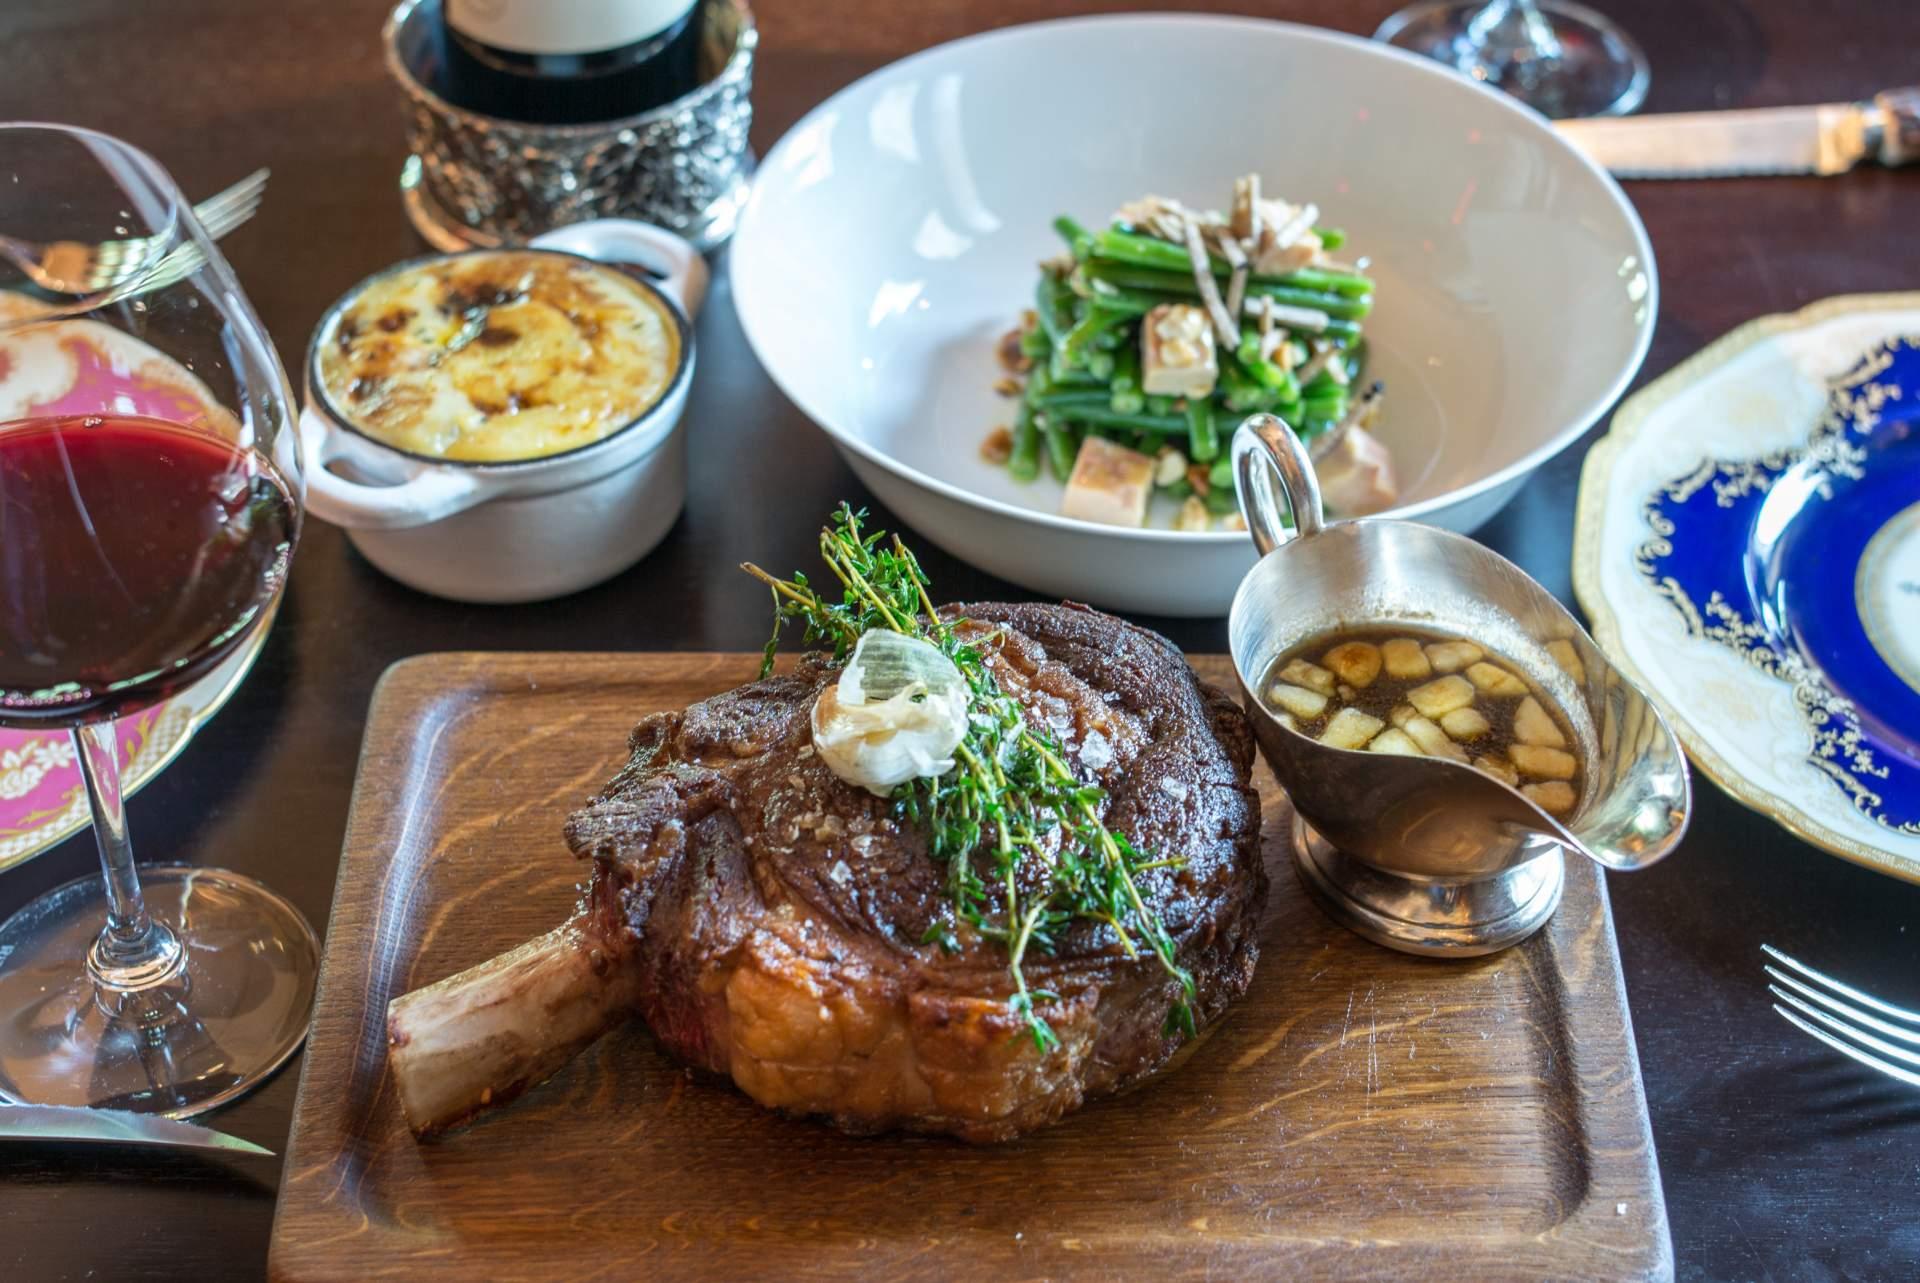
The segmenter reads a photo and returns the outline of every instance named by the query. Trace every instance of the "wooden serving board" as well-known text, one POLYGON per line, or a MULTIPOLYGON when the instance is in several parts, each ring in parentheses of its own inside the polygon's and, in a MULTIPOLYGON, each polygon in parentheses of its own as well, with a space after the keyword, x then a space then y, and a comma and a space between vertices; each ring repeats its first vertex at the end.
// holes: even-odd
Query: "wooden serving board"
MULTIPOLYGON (((383 1014, 388 998, 489 957, 564 920, 584 872, 559 841, 560 822, 623 762, 626 731, 646 711, 678 708, 751 677, 757 657, 731 655, 441 654, 405 661, 387 672, 372 702, 272 1241, 269 1272, 279 1280, 891 1279, 1377 1277, 1428 1280, 1670 1277, 1667 1224, 1604 888, 1587 863, 1569 865, 1564 904, 1540 936, 1493 958, 1444 962, 1389 953, 1333 925, 1304 895, 1285 852, 1285 802, 1261 766, 1272 895, 1253 989, 1185 1064, 1129 1096, 1098 1102, 1043 1133, 996 1148, 925 1138, 856 1139, 759 1109, 724 1081, 690 1075, 666 1059, 639 1021, 608 1036, 548 1084, 474 1127, 423 1146, 409 1137, 384 1074, 383 1014)), ((1231 683, 1224 659, 1196 659, 1203 676, 1231 683)))

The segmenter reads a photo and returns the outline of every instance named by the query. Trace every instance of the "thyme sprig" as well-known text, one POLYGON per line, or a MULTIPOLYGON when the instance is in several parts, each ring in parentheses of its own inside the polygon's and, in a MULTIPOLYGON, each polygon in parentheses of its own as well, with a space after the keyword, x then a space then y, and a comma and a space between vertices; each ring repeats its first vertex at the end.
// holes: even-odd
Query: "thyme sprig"
POLYGON ((1138 874, 1181 863, 1145 854, 1101 819, 1105 790, 1074 775, 1062 744, 1050 729, 1030 723, 1020 703, 1002 689, 978 645, 959 637, 953 623, 942 619, 928 595, 928 578, 901 539, 864 529, 865 513, 843 504, 820 534, 820 554, 842 589, 839 601, 828 600, 802 573, 782 580, 749 563, 742 568, 769 586, 775 606, 774 631, 765 648, 761 676, 771 672, 779 639, 788 623, 801 622, 805 644, 830 647, 837 662, 846 660, 863 633, 878 627, 925 639, 953 662, 972 692, 968 732, 954 753, 955 766, 937 778, 912 780, 894 791, 899 816, 926 829, 931 855, 945 866, 948 913, 931 927, 924 941, 957 951, 960 926, 1006 947, 1013 992, 1007 1004, 1043 1054, 1060 1044, 1038 1006, 1059 996, 1027 985, 1024 964, 1030 951, 1052 952, 1061 933, 1077 920, 1102 923, 1128 957, 1136 957, 1143 942, 1180 988, 1167 1020, 1167 1032, 1194 1033, 1192 977, 1176 961, 1172 938, 1140 893, 1138 874))

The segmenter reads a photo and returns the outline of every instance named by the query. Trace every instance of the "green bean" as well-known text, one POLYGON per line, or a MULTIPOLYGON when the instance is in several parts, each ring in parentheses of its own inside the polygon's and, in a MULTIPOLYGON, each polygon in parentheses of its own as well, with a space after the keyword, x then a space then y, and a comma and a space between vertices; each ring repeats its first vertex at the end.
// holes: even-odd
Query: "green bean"
POLYGON ((1231 456, 1224 454, 1212 464, 1208 474, 1209 485, 1214 489, 1226 489, 1231 491, 1234 485, 1234 468, 1231 456))
POLYGON ((1102 382, 1110 381, 1116 362, 1113 352, 1095 350, 1087 353, 1084 362, 1087 372, 1102 382))
POLYGON ((1257 278, 1299 288, 1337 293, 1349 297, 1371 296, 1375 283, 1365 275, 1309 266, 1281 276, 1257 278))
POLYGON ((1071 293, 1063 281, 1052 272, 1041 271, 1036 288, 1035 303, 1040 323, 1050 341, 1057 349, 1072 325, 1071 293))
MULTIPOLYGON (((1192 264, 1186 248, 1171 242, 1111 228, 1092 238, 1091 250, 1093 258, 1184 276, 1191 283, 1192 264)), ((1363 274, 1309 266, 1289 273, 1279 274, 1252 274, 1250 283, 1265 283, 1330 292, 1352 297, 1368 296, 1373 292, 1374 282, 1363 274)), ((1231 275, 1232 267, 1218 256, 1210 256, 1210 267, 1214 275, 1224 277, 1231 275)))
POLYGON ((1321 240, 1323 249, 1332 250, 1338 249, 1347 241, 1347 235, 1344 229, 1329 227, 1316 227, 1314 230, 1321 240))
POLYGON ((1074 364, 1085 363, 1092 354, 1090 346, 1103 331, 1127 319, 1128 313, 1105 308, 1096 302, 1088 306, 1084 313, 1068 332, 1062 342, 1061 347, 1067 361, 1074 364))
POLYGON ((1243 413, 1266 408, 1278 399, 1277 392, 1244 373, 1236 362, 1228 361, 1223 363, 1220 378, 1220 394, 1225 407, 1231 411, 1243 413))
POLYGON ((1045 329, 1036 325, 1033 329, 1022 331, 1019 340, 1019 347, 1022 354, 1037 361, 1050 355, 1052 343, 1045 329))
POLYGON ((1189 457, 1195 461, 1204 463, 1212 460, 1219 454, 1219 439, 1210 398, 1194 397, 1188 400, 1186 414, 1189 438, 1189 457))
POLYGON ((1077 454, 1078 446, 1069 427, 1050 412, 1037 416, 1046 447, 1049 464, 1058 480, 1064 483, 1070 479, 1077 454))
POLYGON ((1038 476, 1042 435, 1032 406, 1023 402, 1017 410, 1013 434, 1013 443, 1007 466, 1010 474, 1018 481, 1032 481, 1038 476))
POLYGON ((1109 408, 1116 413, 1134 415, 1142 414, 1145 409, 1145 397, 1136 390, 1124 390, 1119 387, 1116 379, 1109 396, 1109 408))
POLYGON ((1150 414, 1124 414, 1113 411, 1110 405, 1087 405, 1076 404, 1060 411, 1073 420, 1106 429, 1127 429, 1161 436, 1188 432, 1188 422, 1184 416, 1158 416, 1150 414))
POLYGON ((1280 304, 1320 311, 1332 318, 1355 321, 1365 317, 1372 309, 1372 295, 1352 297, 1325 291, 1300 288, 1283 283, 1255 279, 1248 282, 1246 292, 1248 297, 1267 297, 1280 304))
POLYGON ((1211 487, 1203 500, 1209 513, 1215 516, 1228 516, 1238 511, 1237 497, 1234 490, 1229 486, 1225 488, 1211 487))
POLYGON ((1110 383, 1115 394, 1127 392, 1143 392, 1141 385, 1139 344, 1129 342, 1115 352, 1116 364, 1110 383))
MULTIPOLYGON (((1247 289, 1248 296, 1273 296, 1275 303, 1312 308, 1330 316, 1325 329, 1310 336, 1350 341, 1359 337, 1360 329, 1356 319, 1371 310, 1371 299, 1358 300, 1292 289, 1272 284, 1250 284, 1247 289)), ((1197 296, 1197 289, 1188 279, 1186 293, 1124 285, 1113 279, 1116 272, 1123 274, 1135 269, 1102 267, 1089 271, 1089 277, 1098 285, 1094 296, 1102 307, 1142 315, 1165 303, 1188 302, 1197 296)))
POLYGON ((1162 489, 1169 497, 1178 500, 1183 500, 1193 494, 1192 485, 1183 475, 1162 489))
POLYGON ((1071 386, 1062 388, 1057 385, 1035 401, 1035 409, 1058 412, 1070 411, 1085 407, 1098 407, 1108 403, 1111 394, 1096 387, 1085 387, 1071 386))
POLYGON ((1093 236, 1084 226, 1069 216, 1061 215, 1054 220, 1052 226, 1065 241, 1076 259, 1084 259, 1091 250, 1093 243, 1093 236))

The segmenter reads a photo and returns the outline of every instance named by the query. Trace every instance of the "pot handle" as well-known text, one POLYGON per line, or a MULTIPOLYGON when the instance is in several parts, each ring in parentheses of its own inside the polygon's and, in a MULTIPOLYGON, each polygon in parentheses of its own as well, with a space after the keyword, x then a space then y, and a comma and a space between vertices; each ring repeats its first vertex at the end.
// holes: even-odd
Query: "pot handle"
POLYGON ((1320 531, 1325 523, 1321 493, 1308 449, 1289 426, 1275 415, 1261 413, 1248 416, 1235 431, 1232 447, 1237 502, 1260 554, 1264 556, 1290 539, 1308 537, 1320 531), (1281 518, 1281 498, 1291 519, 1291 526, 1281 518))
POLYGON ((347 479, 327 466, 338 455, 327 448, 335 430, 323 416, 309 408, 303 410, 298 421, 306 459, 306 507, 311 513, 332 524, 351 529, 397 529, 424 525, 453 515, 479 503, 484 496, 478 477, 467 468, 424 465, 405 481, 390 485, 369 485, 347 479))
POLYGON ((706 293, 710 273, 703 257, 688 241, 671 232, 648 223, 627 219, 601 219, 578 223, 537 236, 529 242, 532 247, 557 250, 582 255, 611 265, 632 264, 640 268, 649 280, 681 305, 690 320, 696 317, 706 293))

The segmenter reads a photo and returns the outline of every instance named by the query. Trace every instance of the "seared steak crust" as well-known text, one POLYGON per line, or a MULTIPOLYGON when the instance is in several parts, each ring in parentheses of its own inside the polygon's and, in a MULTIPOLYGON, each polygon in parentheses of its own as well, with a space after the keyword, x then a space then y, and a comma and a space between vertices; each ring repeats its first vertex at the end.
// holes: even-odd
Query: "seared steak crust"
MULTIPOLYGON (((596 860, 596 902, 617 906, 640 977, 640 1010, 664 1045, 687 1062, 727 1075, 762 1105, 828 1116, 846 1130, 913 1129, 1000 1140, 1056 1119, 1089 1097, 1123 1089, 1166 1065, 1182 1041, 1162 1030, 1178 989, 1144 947, 1130 959, 1104 924, 1076 924, 1051 955, 1029 953, 1028 984, 1059 995, 1041 1008, 1062 1045, 1043 1057, 1004 1008, 1010 988, 1004 945, 962 932, 957 953, 921 941, 945 909, 944 874, 917 827, 894 817, 892 803, 840 781, 811 750, 809 710, 839 669, 813 654, 794 670, 641 722, 631 735, 629 765, 565 829, 575 854, 596 860)), ((1185 863, 1139 875, 1143 899, 1159 912, 1198 988, 1195 1019, 1204 1029, 1250 982, 1267 884, 1258 846, 1259 802, 1249 782, 1254 743, 1243 715, 1223 693, 1201 686, 1178 651, 1158 635, 1079 606, 979 604, 952 608, 978 630, 1002 686, 1059 734, 1078 770, 1107 790, 1106 822, 1141 848, 1185 863)))

